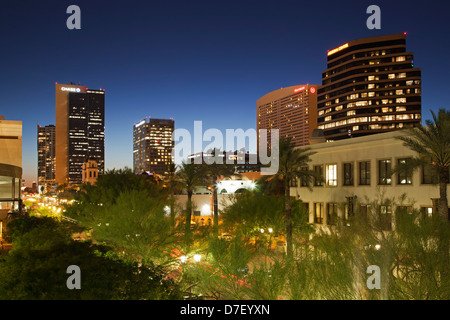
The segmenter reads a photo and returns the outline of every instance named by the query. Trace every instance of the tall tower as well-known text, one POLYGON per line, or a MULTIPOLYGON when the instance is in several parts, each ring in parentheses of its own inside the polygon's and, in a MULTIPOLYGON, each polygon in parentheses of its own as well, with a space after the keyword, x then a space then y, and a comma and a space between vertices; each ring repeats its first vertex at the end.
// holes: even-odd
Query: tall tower
POLYGON ((146 118, 133 126, 133 168, 136 173, 140 173, 145 172, 151 174, 155 173, 162 175, 167 174, 169 165, 173 163, 172 152, 174 145, 172 137, 174 130, 174 120, 170 119, 160 119, 146 118))
POLYGON ((260 129, 267 129, 268 147, 270 151, 270 134, 272 129, 279 129, 279 137, 292 138, 292 143, 296 146, 301 146, 308 145, 312 132, 317 127, 317 91, 320 85, 299 85, 279 89, 269 93, 257 100, 257 124, 258 140, 260 139, 260 129))
POLYGON ((327 52, 327 68, 322 74, 322 86, 318 91, 318 129, 323 129, 326 140, 336 140, 390 131, 402 128, 416 126, 421 123, 421 70, 414 65, 413 53, 406 51, 406 33, 360 39, 351 41, 327 52))
POLYGON ((104 174, 105 110, 105 90, 95 90, 89 89, 84 86, 76 85, 56 84, 56 182, 60 184, 66 183, 71 184, 78 184, 82 183, 82 165, 88 159, 92 159, 97 160, 99 175, 104 174))
POLYGON ((55 126, 53 125, 44 126, 44 127, 38 125, 37 130, 38 137, 37 141, 38 161, 38 177, 39 193, 41 187, 44 187, 44 191, 48 191, 49 188, 56 182, 55 177, 55 167, 56 169, 55 160, 55 126))

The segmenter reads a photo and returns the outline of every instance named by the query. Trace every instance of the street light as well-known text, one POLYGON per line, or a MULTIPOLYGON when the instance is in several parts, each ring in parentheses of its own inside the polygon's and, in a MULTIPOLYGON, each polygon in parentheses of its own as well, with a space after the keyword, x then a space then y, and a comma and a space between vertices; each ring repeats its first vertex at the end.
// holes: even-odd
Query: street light
POLYGON ((195 254, 194 257, 193 256, 195 262, 200 262, 201 258, 201 255, 199 254, 195 254))
POLYGON ((264 229, 262 228, 260 229, 261 233, 264 233, 264 229))
POLYGON ((184 255, 180 257, 181 264, 182 263, 186 263, 188 259, 188 258, 189 257, 184 255))
POLYGON ((268 228, 269 233, 272 233, 273 231, 273 229, 272 228, 268 228))

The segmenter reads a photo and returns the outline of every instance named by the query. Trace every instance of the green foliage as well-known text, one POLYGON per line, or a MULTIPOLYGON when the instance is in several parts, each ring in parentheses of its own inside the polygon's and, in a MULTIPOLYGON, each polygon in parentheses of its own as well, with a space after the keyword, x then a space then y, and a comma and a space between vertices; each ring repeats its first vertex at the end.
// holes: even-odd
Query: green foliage
POLYGON ((17 218, 8 223, 7 231, 5 241, 12 242, 14 249, 29 248, 27 249, 45 250, 57 243, 66 244, 70 241, 70 237, 64 229, 60 225, 57 220, 47 217, 31 217, 27 218, 17 218))
POLYGON ((135 255, 139 258, 150 257, 169 257, 163 250, 174 244, 175 240, 170 219, 165 217, 164 204, 160 199, 153 197, 148 197, 148 190, 131 190, 120 193, 114 203, 106 203, 102 206, 82 203, 70 209, 77 214, 71 214, 79 223, 93 230, 92 235, 95 240, 99 242, 105 242, 117 248, 121 248, 130 253, 135 255))
POLYGON ((41 218, 31 217, 17 219, 11 222, 8 233, 13 242, 14 249, 0 258, 0 296, 4 299, 43 299, 47 300, 76 299, 180 299, 181 295, 179 288, 174 282, 166 279, 167 273, 163 268, 154 266, 151 262, 145 261, 141 263, 123 260, 116 255, 111 253, 107 247, 97 246, 84 242, 73 242, 68 235, 64 235, 65 229, 61 224, 48 218, 41 218), (69 290, 66 285, 66 281, 69 276, 66 272, 69 265, 78 265, 81 270, 81 290, 69 290), (43 239, 33 246, 29 244, 31 239, 39 241, 37 235, 41 235, 43 239), (52 232, 63 238, 48 238, 52 232))

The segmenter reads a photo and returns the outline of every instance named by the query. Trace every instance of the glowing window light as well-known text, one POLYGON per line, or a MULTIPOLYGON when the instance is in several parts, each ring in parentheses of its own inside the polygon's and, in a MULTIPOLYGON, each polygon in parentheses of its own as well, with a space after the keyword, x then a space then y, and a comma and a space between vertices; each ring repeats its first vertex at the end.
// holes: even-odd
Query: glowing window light
POLYGON ((345 44, 339 47, 332 50, 328 51, 327 55, 329 56, 342 50, 348 47, 349 46, 348 43, 345 44))

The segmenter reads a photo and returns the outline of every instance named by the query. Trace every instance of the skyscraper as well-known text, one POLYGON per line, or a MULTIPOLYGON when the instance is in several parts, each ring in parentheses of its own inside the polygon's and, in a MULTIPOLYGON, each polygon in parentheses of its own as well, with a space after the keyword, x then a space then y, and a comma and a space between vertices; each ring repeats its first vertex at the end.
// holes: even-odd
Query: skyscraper
POLYGON ((172 151, 174 147, 174 142, 172 138, 172 134, 174 130, 174 120, 170 119, 158 119, 146 118, 133 126, 133 168, 136 173, 140 173, 145 172, 151 174, 155 173, 157 174, 164 175, 168 170, 169 165, 173 163, 172 155, 172 151))
POLYGON ((318 91, 318 128, 323 130, 326 140, 338 140, 346 138, 366 135, 419 125, 421 121, 421 70, 415 67, 413 53, 406 51, 406 33, 373 37, 351 41, 327 52, 327 68, 322 74, 322 86, 318 91))
POLYGON ((296 146, 301 146, 308 145, 312 131, 316 128, 317 116, 317 95, 318 85, 300 85, 298 86, 292 86, 276 90, 269 93, 257 100, 257 124, 258 140, 260 137, 260 129, 267 129, 268 145, 270 150, 270 139, 271 129, 279 129, 279 137, 285 137, 292 138, 292 143, 296 146))
POLYGON ((38 124, 37 131, 38 137, 37 141, 38 161, 38 177, 39 193, 41 187, 44 187, 44 191, 48 191, 49 188, 56 182, 55 177, 55 125, 50 125, 42 127, 38 124))
POLYGON ((93 90, 80 85, 76 85, 56 84, 56 182, 60 184, 64 183, 75 184, 82 183, 82 165, 88 159, 97 161, 99 176, 104 173, 105 114, 105 91, 101 89, 99 90, 93 90))

